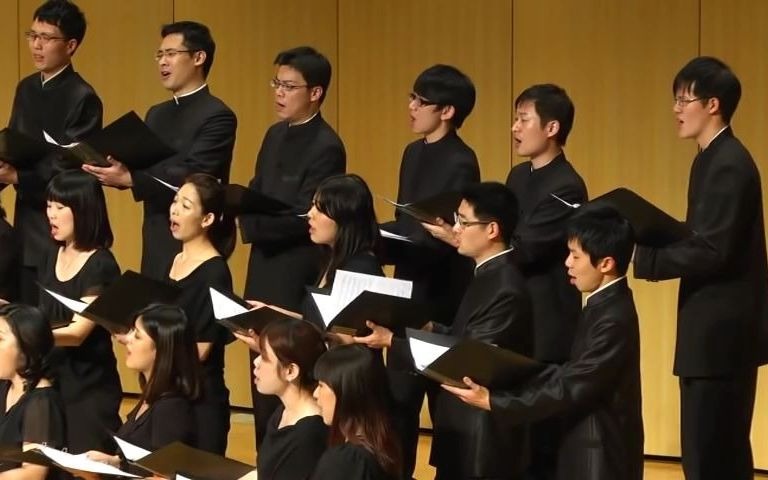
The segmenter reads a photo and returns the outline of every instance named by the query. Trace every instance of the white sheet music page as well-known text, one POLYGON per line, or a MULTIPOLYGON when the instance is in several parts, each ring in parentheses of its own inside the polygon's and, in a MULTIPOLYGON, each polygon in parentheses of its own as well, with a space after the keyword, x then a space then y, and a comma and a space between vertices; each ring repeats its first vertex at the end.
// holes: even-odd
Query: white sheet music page
POLYGON ((215 318, 220 320, 232 317, 246 312, 249 310, 213 288, 209 288, 209 290, 215 318))
POLYGON ((145 457, 151 453, 150 451, 142 448, 124 440, 116 436, 113 436, 118 446, 122 452, 125 458, 130 461, 135 461, 145 457))
POLYGON ((45 289, 43 290, 53 297, 58 301, 68 308, 76 313, 80 314, 84 309, 88 307, 88 303, 66 297, 51 290, 43 288, 45 289))
POLYGON ((396 234, 385 230, 384 229, 380 229, 380 235, 384 238, 386 238, 405 242, 412 243, 413 243, 413 240, 405 236, 396 234))
POLYGON ((139 478, 138 476, 121 470, 110 465, 92 460, 87 458, 85 453, 78 455, 74 455, 45 446, 37 447, 41 453, 59 465, 66 468, 76 470, 93 473, 134 478, 139 478))
POLYGON ((414 366, 421 371, 425 369, 447 351, 449 350, 449 347, 434 344, 410 337, 409 339, 409 345, 412 357, 414 361, 414 366))

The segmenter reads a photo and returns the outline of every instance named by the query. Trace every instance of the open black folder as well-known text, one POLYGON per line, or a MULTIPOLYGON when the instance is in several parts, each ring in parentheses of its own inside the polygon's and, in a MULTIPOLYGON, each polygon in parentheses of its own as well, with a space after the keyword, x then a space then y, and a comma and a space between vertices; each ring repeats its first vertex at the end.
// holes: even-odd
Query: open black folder
POLYGON ((47 154, 58 151, 61 147, 48 143, 41 139, 34 138, 8 128, 6 128, 0 131, 0 159, 9 163, 18 169, 27 169, 31 167, 39 160, 47 154))
POLYGON ((427 377, 440 383, 462 388, 467 388, 463 381, 463 377, 469 377, 478 384, 491 388, 510 386, 523 381, 532 375, 543 369, 543 365, 524 355, 473 339, 464 339, 408 328, 406 334, 416 370, 427 377))
POLYGON ((443 192, 434 196, 415 202, 404 204, 399 204, 384 197, 385 201, 391 204, 399 211, 415 218, 419 221, 424 223, 435 224, 436 218, 441 218, 449 224, 454 224, 454 215, 462 199, 460 192, 443 192))
POLYGON ((174 442, 134 462, 137 465, 156 474, 166 478, 173 478, 178 472, 195 480, 236 480, 253 471, 255 467, 235 460, 190 447, 180 442, 174 442))
POLYGON ((432 319, 432 312, 427 304, 402 297, 369 291, 363 291, 341 310, 327 325, 326 329, 331 332, 363 337, 372 331, 364 323, 368 320, 387 328, 397 335, 403 336, 406 328, 420 328, 432 319))
POLYGON ((103 291, 90 305, 74 299, 69 299, 47 289, 45 291, 66 306, 78 314, 95 322, 113 333, 127 333, 133 326, 134 315, 143 308, 153 303, 175 304, 181 293, 181 288, 145 276, 129 270, 123 273, 121 277, 103 291))
POLYGON ((270 323, 274 321, 293 318, 288 315, 267 306, 253 310, 251 306, 246 302, 233 294, 225 294, 213 288, 209 288, 210 295, 215 317, 217 321, 230 330, 234 332, 246 332, 253 329, 258 335, 270 323))
POLYGON ((684 223, 675 219, 636 193, 626 188, 617 188, 593 199, 579 208, 586 210, 603 207, 608 207, 612 208, 629 221, 633 228, 637 244, 653 247, 662 247, 685 239, 693 235, 693 231, 684 223))
POLYGON ((272 215, 291 214, 294 207, 280 200, 260 193, 250 188, 236 184, 230 184, 225 186, 225 206, 228 211, 235 215, 244 214, 265 214, 272 215))

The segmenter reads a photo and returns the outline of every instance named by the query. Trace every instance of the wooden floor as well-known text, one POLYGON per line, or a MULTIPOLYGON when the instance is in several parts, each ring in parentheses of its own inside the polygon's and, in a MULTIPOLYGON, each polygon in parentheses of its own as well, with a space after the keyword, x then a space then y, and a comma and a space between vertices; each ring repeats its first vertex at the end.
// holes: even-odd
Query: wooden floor
MULTIPOLYGON (((238 413, 232 413, 232 419, 227 456, 251 464, 255 464, 255 443, 253 429, 253 418, 250 414, 238 413)), ((678 462, 646 461, 644 480, 683 480, 682 470, 678 462)), ((415 477, 420 480, 433 479, 435 470, 428 464, 428 457, 431 440, 430 435, 421 435, 419 443, 417 466, 415 477)), ((127 413, 134 404, 134 400, 127 399, 123 404, 122 412, 123 416, 127 413)), ((768 479, 767 475, 756 475, 754 479, 768 479)))

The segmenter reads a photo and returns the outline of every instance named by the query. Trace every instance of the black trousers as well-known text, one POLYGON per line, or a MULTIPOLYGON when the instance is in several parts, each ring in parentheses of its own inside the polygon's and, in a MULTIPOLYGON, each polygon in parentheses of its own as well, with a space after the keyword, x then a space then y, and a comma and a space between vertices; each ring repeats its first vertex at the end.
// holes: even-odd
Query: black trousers
POLYGON ((758 368, 754 367, 730 376, 700 378, 680 377, 682 462, 686 480, 751 480, 754 476, 750 433, 754 406, 757 372, 758 368))

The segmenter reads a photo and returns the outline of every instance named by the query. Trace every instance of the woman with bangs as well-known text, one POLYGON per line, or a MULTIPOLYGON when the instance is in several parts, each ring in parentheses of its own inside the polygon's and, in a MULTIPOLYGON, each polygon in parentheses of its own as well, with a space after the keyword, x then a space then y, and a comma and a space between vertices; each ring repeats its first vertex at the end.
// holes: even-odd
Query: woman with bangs
MULTIPOLYGON (((196 437, 194 417, 192 408, 193 402, 199 394, 200 385, 197 349, 192 331, 188 328, 186 315, 180 307, 160 304, 145 307, 135 315, 134 327, 124 338, 126 349, 125 363, 127 367, 138 372, 141 395, 135 407, 128 413, 126 421, 117 432, 117 437, 149 451, 154 451, 178 440, 192 446, 196 437)), ((87 457, 120 468, 122 461, 121 457, 91 450, 87 457)))
POLYGON ((322 332, 314 325, 299 319, 288 319, 271 323, 262 332, 259 341, 261 355, 254 360, 254 382, 259 392, 265 395, 276 395, 281 403, 269 420, 265 436, 258 450, 257 467, 259 477, 274 480, 307 480, 327 446, 328 432, 313 395, 316 384, 313 374, 315 362, 326 350, 322 332))
POLYGON ((385 368, 374 353, 366 347, 356 344, 339 346, 331 349, 320 357, 315 365, 314 374, 318 384, 314 392, 324 423, 330 427, 329 447, 320 459, 311 480, 328 480, 346 478, 360 480, 394 480, 401 477, 401 458, 398 443, 389 420, 391 400, 385 368))
MULTIPOLYGON (((40 286, 68 297, 90 303, 120 275, 120 269, 110 249, 113 239, 102 188, 97 179, 79 170, 61 172, 49 182, 46 194, 47 201, 46 212, 53 241, 41 261, 38 271, 40 286)), ((73 313, 66 307, 49 295, 40 295, 40 308, 52 324, 71 321, 69 325, 53 330, 55 345, 51 363, 64 401, 67 424, 78 427, 67 429, 67 448, 73 453, 107 449, 113 443, 107 431, 115 431, 121 425, 118 412, 122 394, 110 333, 92 321, 73 313)))
POLYGON ((224 188, 216 178, 210 175, 199 173, 189 176, 176 194, 170 208, 170 229, 173 237, 182 242, 182 250, 175 258, 167 273, 168 281, 180 288, 182 292, 178 302, 186 315, 195 340, 202 369, 202 388, 200 397, 193 407, 196 434, 195 447, 220 455, 225 455, 230 424, 229 393, 224 380, 224 354, 226 344, 233 340, 227 329, 215 321, 209 290, 209 286, 221 291, 232 291, 232 280, 227 260, 234 249, 235 219, 224 213, 225 201, 224 188))

